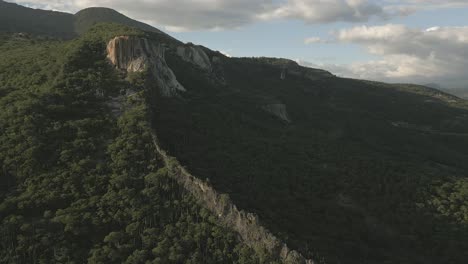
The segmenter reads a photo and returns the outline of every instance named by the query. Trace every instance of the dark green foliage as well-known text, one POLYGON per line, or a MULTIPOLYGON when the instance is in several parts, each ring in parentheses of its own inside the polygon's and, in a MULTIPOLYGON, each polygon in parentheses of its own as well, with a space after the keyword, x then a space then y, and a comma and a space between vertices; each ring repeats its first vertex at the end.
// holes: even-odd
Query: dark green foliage
POLYGON ((196 68, 174 56, 167 55, 167 60, 180 81, 188 90, 183 100, 162 100, 156 103, 158 131, 163 145, 196 175, 210 180, 218 191, 229 193, 235 203, 244 209, 258 213, 263 222, 290 245, 309 256, 323 256, 330 263, 464 263, 468 257, 468 216, 466 212, 466 176, 468 172, 468 112, 466 102, 432 89, 409 85, 391 85, 332 77, 315 81, 288 74, 285 81, 280 79, 282 67, 286 62, 273 59, 225 59, 217 70, 224 73, 227 85, 223 86, 214 84, 196 68), (286 124, 263 110, 262 106, 272 102, 283 102, 293 123, 286 124))
MULTIPOLYGON (((303 70, 291 61, 266 58, 249 58, 229 59, 204 48, 208 55, 219 59, 211 73, 204 72, 169 52, 165 59, 187 91, 181 98, 153 100, 155 92, 144 88, 147 80, 144 74, 129 75, 126 82, 105 62, 105 44, 110 38, 120 35, 144 36, 151 41, 163 42, 169 49, 182 44, 178 41, 107 9, 88 9, 71 19, 68 14, 30 10, 0 1, 0 172, 0 263, 262 263, 268 256, 244 247, 229 229, 218 225, 215 217, 201 207, 171 179, 155 152, 148 123, 149 112, 155 112, 153 122, 164 148, 197 176, 208 179, 218 191, 228 194, 239 208, 256 213, 269 230, 306 256, 330 263, 465 263, 468 258, 468 162, 468 103, 425 86, 393 85, 332 77, 310 80, 301 75, 286 74, 283 81, 280 77, 285 66, 303 70), (146 28, 154 33, 145 33, 117 24, 97 24, 78 40, 68 42, 53 41, 49 37, 69 38, 102 20, 146 28), (283 122, 263 109, 266 104, 284 103, 292 123, 283 122), (111 105, 119 102, 121 91, 137 92, 125 102, 125 112, 118 118, 111 113, 111 105), (7 34, 21 30, 29 34, 7 34)), ((324 76, 324 72, 314 70, 311 77, 324 76)))
POLYGON ((106 8, 90 8, 79 11, 75 15, 75 29, 77 33, 81 34, 86 32, 90 28, 94 25, 100 23, 117 23, 121 25, 125 25, 131 27, 151 32, 161 33, 161 31, 153 27, 135 20, 129 18, 123 15, 112 9, 106 8))
POLYGON ((105 40, 120 34, 140 34, 136 31, 113 25, 98 25, 80 39, 68 43, 46 41, 39 39, 8 38, 0 47, 0 109, 0 213, 0 263, 239 263, 260 263, 261 259, 239 241, 232 231, 217 224, 217 219, 205 210, 170 177, 157 156, 152 142, 148 120, 147 91, 141 85, 143 75, 133 75, 128 84, 105 60, 105 40), (137 92, 127 99, 120 97, 126 111, 118 118, 112 115, 109 106, 123 91, 130 89, 137 92))
POLYGON ((47 36, 52 37, 70 38, 76 35, 74 28, 74 16, 71 14, 61 12, 49 11, 28 8, 12 3, 8 3, 0 0, 0 32, 16 33, 20 32, 47 36))
POLYGON ((151 32, 164 34, 159 30, 146 24, 136 21, 125 16, 114 10, 106 8, 90 8, 82 10, 74 15, 67 13, 28 8, 23 6, 12 3, 8 3, 0 0, 0 33, 18 33, 37 36, 50 37, 64 39, 70 39, 85 33, 96 24, 103 23, 113 23, 151 32))

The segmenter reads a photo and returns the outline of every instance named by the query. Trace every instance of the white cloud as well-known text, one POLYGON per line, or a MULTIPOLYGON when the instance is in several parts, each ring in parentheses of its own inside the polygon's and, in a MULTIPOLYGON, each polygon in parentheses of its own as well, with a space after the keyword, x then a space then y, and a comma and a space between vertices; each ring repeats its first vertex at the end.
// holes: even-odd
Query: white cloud
POLYGON ((162 26, 174 31, 205 30, 213 30, 232 29, 244 26, 260 20, 289 19, 300 20, 306 23, 329 23, 341 21, 348 22, 363 22, 375 18, 383 19, 393 16, 407 15, 420 9, 429 8, 438 8, 468 6, 468 1, 454 0, 383 0, 379 1, 371 0, 131 0, 8 0, 8 1, 25 4, 29 6, 63 11, 74 12, 87 7, 100 6, 113 8, 135 19, 147 22, 156 26, 162 26))
POLYGON ((304 40, 304 44, 308 45, 309 44, 323 43, 327 43, 327 40, 321 39, 323 38, 315 37, 309 37, 304 40))
POLYGON ((76 12, 83 8, 100 6, 112 8, 130 17, 141 21, 145 21, 153 25, 165 27, 170 30, 176 31, 230 29, 241 27, 257 20, 257 16, 270 10, 275 8, 274 0, 164 0, 134 0, 130 1, 126 0, 8 0, 13 2, 26 4, 30 6, 72 12, 76 12))
POLYGON ((346 66, 324 65, 331 70, 337 70, 336 74, 352 77, 397 82, 440 83, 446 86, 459 87, 468 87, 468 41, 468 27, 433 27, 426 29, 417 29, 399 25, 389 25, 371 27, 361 26, 342 30, 336 33, 336 41, 359 44, 366 48, 370 54, 380 55, 381 59, 372 61, 358 62, 346 66))
POLYGON ((384 14, 382 7, 370 1, 364 0, 323 0, 319 1, 303 0, 288 0, 277 8, 260 16, 264 19, 274 19, 278 18, 285 19, 299 19, 309 23, 327 23, 339 21, 354 22, 359 22, 366 21, 375 16, 383 18, 384 14))
POLYGON ((388 24, 383 26, 372 26, 374 27, 362 26, 356 27, 339 31, 336 36, 338 41, 356 43, 367 47, 370 53, 380 55, 398 55, 403 54, 417 57, 422 59, 432 57, 447 60, 454 60, 468 58, 468 51, 466 47, 468 43, 468 27, 432 27, 428 29, 416 29, 401 25, 388 24))

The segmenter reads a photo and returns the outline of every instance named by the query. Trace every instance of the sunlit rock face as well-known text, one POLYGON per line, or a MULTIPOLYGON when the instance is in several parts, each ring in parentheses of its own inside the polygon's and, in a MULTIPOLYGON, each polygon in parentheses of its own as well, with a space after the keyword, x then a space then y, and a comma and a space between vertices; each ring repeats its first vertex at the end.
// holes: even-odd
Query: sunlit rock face
POLYGON ((158 85, 159 90, 161 94, 166 97, 171 97, 175 96, 180 92, 186 91, 184 87, 178 82, 176 76, 166 63, 164 55, 165 48, 162 45, 153 43, 144 38, 133 36, 118 36, 108 42, 107 49, 107 57, 113 65, 120 70, 128 72, 141 72, 147 69, 158 85))
POLYGON ((185 46, 181 46, 177 47, 177 55, 179 55, 184 61, 189 62, 193 64, 206 71, 210 71, 212 70, 212 66, 210 60, 208 56, 203 50, 201 47, 192 45, 187 45, 185 46))

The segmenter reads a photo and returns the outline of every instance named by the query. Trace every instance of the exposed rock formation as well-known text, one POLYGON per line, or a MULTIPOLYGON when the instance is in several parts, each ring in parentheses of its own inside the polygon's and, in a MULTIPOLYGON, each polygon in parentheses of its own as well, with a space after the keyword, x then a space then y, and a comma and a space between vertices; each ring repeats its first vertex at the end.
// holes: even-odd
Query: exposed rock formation
POLYGON ((140 72, 147 70, 155 80, 162 95, 167 97, 176 96, 178 91, 185 91, 185 88, 177 81, 176 77, 165 61, 164 53, 165 49, 161 45, 157 45, 148 41, 147 39, 134 36, 119 36, 110 41, 107 46, 107 58, 119 69, 128 72, 140 72))
POLYGON ((212 187, 207 183, 190 174, 187 170, 180 165, 175 158, 170 157, 160 146, 155 132, 153 130, 153 140, 156 148, 170 172, 170 176, 175 178, 177 182, 195 197, 206 208, 216 215, 222 223, 236 231, 241 237, 243 242, 255 249, 264 249, 274 257, 279 259, 286 264, 314 264, 314 261, 303 257, 299 252, 292 250, 260 224, 257 216, 238 209, 232 202, 227 194, 220 194, 212 187))
POLYGON ((285 104, 277 103, 275 104, 270 104, 263 106, 263 109, 269 113, 273 115, 286 122, 291 122, 287 112, 285 104))
POLYGON ((311 68, 300 66, 297 62, 290 60, 286 59, 270 58, 263 58, 261 59, 271 65, 278 67, 281 71, 280 73, 280 77, 282 80, 287 79, 287 75, 293 75, 303 77, 312 80, 319 80, 319 79, 335 77, 334 75, 329 72, 324 70, 311 68))
POLYGON ((183 60, 191 63, 197 66, 206 71, 211 71, 212 67, 210 60, 206 53, 205 53, 201 47, 192 45, 187 45, 185 46, 181 46, 177 47, 177 53, 183 60))

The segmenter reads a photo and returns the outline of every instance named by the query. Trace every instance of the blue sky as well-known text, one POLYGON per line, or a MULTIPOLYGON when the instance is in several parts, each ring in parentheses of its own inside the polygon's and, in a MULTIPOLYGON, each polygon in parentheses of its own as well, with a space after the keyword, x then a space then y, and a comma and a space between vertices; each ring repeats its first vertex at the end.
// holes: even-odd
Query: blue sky
MULTIPOLYGON (((308 62, 322 66, 327 67, 327 64, 336 64, 345 66, 354 62, 362 62, 379 59, 381 57, 367 52, 364 46, 352 43, 320 43, 305 45, 304 40, 309 37, 319 37, 325 39, 330 38, 332 32, 361 25, 373 26, 390 24, 400 24, 423 30, 433 27, 458 27, 468 25, 468 7, 446 8, 423 10, 407 16, 394 17, 386 20, 373 19, 369 21, 357 23, 347 23, 341 22, 322 24, 307 24, 302 21, 294 20, 266 21, 258 22, 235 30, 211 31, 170 32, 170 34, 183 41, 197 43, 229 54, 236 57, 253 56, 281 57, 308 62)), ((425 83, 438 82, 429 78, 418 82, 425 83)), ((448 84, 448 86, 461 86, 448 84)))
POLYGON ((253 56, 261 56, 289 58, 307 66, 325 68, 340 76, 396 82, 435 83, 448 88, 468 87, 468 11, 468 0, 135 0, 131 1, 123 0, 7 0, 34 7, 71 12, 75 12, 83 8, 94 6, 101 6, 113 8, 132 18, 148 23, 165 31, 184 42, 193 42, 236 57, 253 56), (309 44, 305 43, 306 39, 310 39, 309 44))

